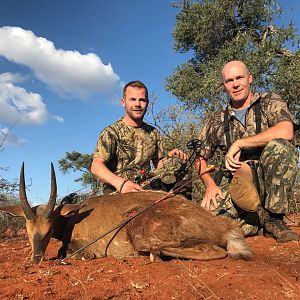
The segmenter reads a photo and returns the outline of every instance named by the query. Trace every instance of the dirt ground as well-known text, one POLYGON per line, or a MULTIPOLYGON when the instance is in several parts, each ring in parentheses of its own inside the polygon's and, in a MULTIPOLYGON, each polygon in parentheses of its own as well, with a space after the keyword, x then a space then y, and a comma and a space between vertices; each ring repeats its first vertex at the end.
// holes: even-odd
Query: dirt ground
MULTIPOLYGON (((50 259, 56 256, 60 243, 52 239, 46 253, 46 260, 34 266, 30 261, 30 246, 24 233, 16 237, 9 237, 9 232, 0 241, 0 299, 300 299, 300 242, 291 242, 284 244, 278 244, 272 239, 261 236, 246 238, 254 253, 254 258, 250 261, 234 261, 228 258, 212 261, 193 261, 172 259, 159 263, 151 263, 147 257, 129 258, 106 258, 90 260, 68 260, 69 265, 61 265, 55 260, 50 259)), ((300 233, 300 227, 294 227, 294 230, 300 233)))

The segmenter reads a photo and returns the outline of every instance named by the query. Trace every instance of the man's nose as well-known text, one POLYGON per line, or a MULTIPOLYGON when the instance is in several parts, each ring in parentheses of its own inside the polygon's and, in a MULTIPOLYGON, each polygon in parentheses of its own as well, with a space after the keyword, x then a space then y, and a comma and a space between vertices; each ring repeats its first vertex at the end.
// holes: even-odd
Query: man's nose
POLYGON ((239 80, 238 79, 234 79, 233 82, 233 86, 235 87, 239 86, 239 80))

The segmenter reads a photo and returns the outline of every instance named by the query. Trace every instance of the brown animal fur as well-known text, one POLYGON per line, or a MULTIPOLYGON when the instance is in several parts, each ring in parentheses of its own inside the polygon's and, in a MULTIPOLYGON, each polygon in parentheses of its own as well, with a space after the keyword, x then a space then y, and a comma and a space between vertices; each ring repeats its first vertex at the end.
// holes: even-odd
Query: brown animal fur
MULTIPOLYGON (((83 255, 87 258, 110 256, 137 256, 141 253, 146 252, 160 253, 153 256, 155 261, 159 255, 166 255, 175 257, 205 260, 218 259, 226 256, 226 252, 223 248, 227 249, 227 253, 230 257, 247 259, 251 257, 251 252, 245 241, 241 230, 235 222, 227 218, 215 216, 201 208, 198 204, 191 202, 180 196, 174 196, 168 199, 164 200, 131 221, 121 229, 117 229, 84 250, 83 255)), ((44 205, 34 209, 38 214, 34 220, 26 220, 28 236, 31 241, 41 241, 36 244, 31 242, 33 252, 38 257, 43 255, 47 246, 45 242, 45 237, 50 235, 63 241, 64 249, 74 252, 80 248, 123 221, 134 213, 144 208, 163 197, 167 193, 161 192, 149 191, 145 192, 131 193, 119 195, 107 195, 88 199, 81 205, 66 205, 62 207, 56 207, 52 215, 52 223, 41 218, 44 205)), ((9 207, 2 207, 0 210, 9 211, 9 207)), ((61 255, 65 255, 62 250, 61 255)))
MULTIPOLYGON (((190 201, 181 196, 176 195, 162 201, 135 218, 122 227, 115 230, 82 251, 84 256, 90 258, 109 256, 137 256, 144 253, 150 253, 151 260, 159 261, 161 255, 183 258, 205 260, 217 259, 225 257, 227 252, 229 257, 247 259, 252 256, 251 251, 246 243, 241 230, 237 224, 231 219, 212 215, 197 204, 190 201)), ((51 236, 62 241, 63 245, 58 255, 65 257, 67 250, 73 252, 82 247, 138 212, 164 197, 166 192, 146 191, 132 193, 101 196, 87 199, 82 205, 75 205, 53 206, 55 193, 51 192, 51 196, 48 204, 31 208, 25 196, 27 203, 22 200, 22 206, 2 206, 0 209, 16 216, 23 216, 26 220, 26 226, 33 253, 32 261, 39 262, 43 257, 51 236), (24 206, 28 212, 24 212, 24 206)))
POLYGON ((206 260, 224 257, 224 253, 219 247, 227 249, 228 255, 233 258, 247 258, 251 257, 251 252, 246 244, 241 230, 234 221, 228 218, 213 215, 201 208, 199 204, 191 202, 180 196, 176 196, 165 200, 157 205, 146 211, 143 215, 132 220, 127 226, 127 232, 130 240, 134 248, 138 251, 146 251, 150 249, 155 249, 166 255, 195 259, 206 260), (174 249, 181 249, 179 251, 174 249))

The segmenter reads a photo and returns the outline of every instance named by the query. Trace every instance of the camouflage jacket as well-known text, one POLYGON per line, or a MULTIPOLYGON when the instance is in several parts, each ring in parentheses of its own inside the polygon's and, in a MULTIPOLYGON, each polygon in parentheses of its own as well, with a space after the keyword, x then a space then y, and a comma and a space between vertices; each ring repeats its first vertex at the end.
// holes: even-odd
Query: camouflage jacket
POLYGON ((97 142, 95 151, 93 157, 101 157, 106 162, 106 166, 114 173, 126 179, 134 180, 142 169, 147 173, 151 168, 151 160, 155 167, 160 159, 164 157, 164 152, 162 140, 160 134, 153 126, 143 123, 141 127, 138 128, 126 125, 121 119, 115 123, 105 128, 101 133, 97 142))
MULTIPOLYGON (((292 116, 287 107, 287 103, 278 95, 274 93, 262 93, 264 94, 254 93, 251 100, 251 104, 246 112, 246 127, 235 117, 235 113, 231 105, 228 105, 229 119, 229 130, 232 142, 248 136, 252 136, 256 134, 256 128, 254 108, 254 103, 260 100, 261 110, 261 131, 263 131, 282 121, 289 121, 295 124, 292 116)), ((200 152, 200 156, 207 160, 211 158, 218 147, 225 157, 227 149, 226 135, 224 129, 224 116, 226 107, 221 110, 213 114, 201 131, 199 138, 202 142, 202 148, 200 152)))

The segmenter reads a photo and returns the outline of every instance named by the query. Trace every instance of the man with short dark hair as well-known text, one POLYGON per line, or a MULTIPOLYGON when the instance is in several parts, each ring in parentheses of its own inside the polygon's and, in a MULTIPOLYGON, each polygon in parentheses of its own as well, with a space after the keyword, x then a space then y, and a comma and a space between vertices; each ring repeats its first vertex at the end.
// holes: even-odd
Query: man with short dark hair
POLYGON ((222 72, 222 79, 224 88, 230 99, 228 106, 220 111, 216 112, 204 127, 200 135, 203 145, 197 165, 199 172, 206 169, 207 162, 218 148, 222 151, 226 169, 220 187, 215 182, 209 174, 202 175, 206 190, 201 206, 206 209, 235 218, 240 222, 245 235, 255 235, 261 225, 265 233, 271 235, 279 242, 286 242, 292 240, 298 240, 298 235, 287 227, 283 220, 284 215, 289 212, 289 205, 293 185, 295 181, 298 158, 297 150, 291 143, 296 126, 284 100, 279 96, 273 93, 255 93, 250 90, 253 79, 246 65, 240 61, 232 61, 224 65, 222 72))
MULTIPOLYGON (((123 92, 122 105, 125 110, 124 118, 105 128, 101 133, 99 137, 93 157, 91 172, 98 178, 106 184, 105 191, 107 193, 115 191, 122 193, 133 191, 141 191, 140 183, 144 181, 149 176, 151 169, 151 162, 156 168, 160 162, 160 167, 166 162, 162 139, 159 133, 153 126, 146 124, 143 120, 145 114, 149 103, 147 87, 141 81, 131 81, 125 85, 123 92)), ((182 159, 187 159, 186 154, 176 148, 168 153, 168 157, 176 156, 182 159)))

